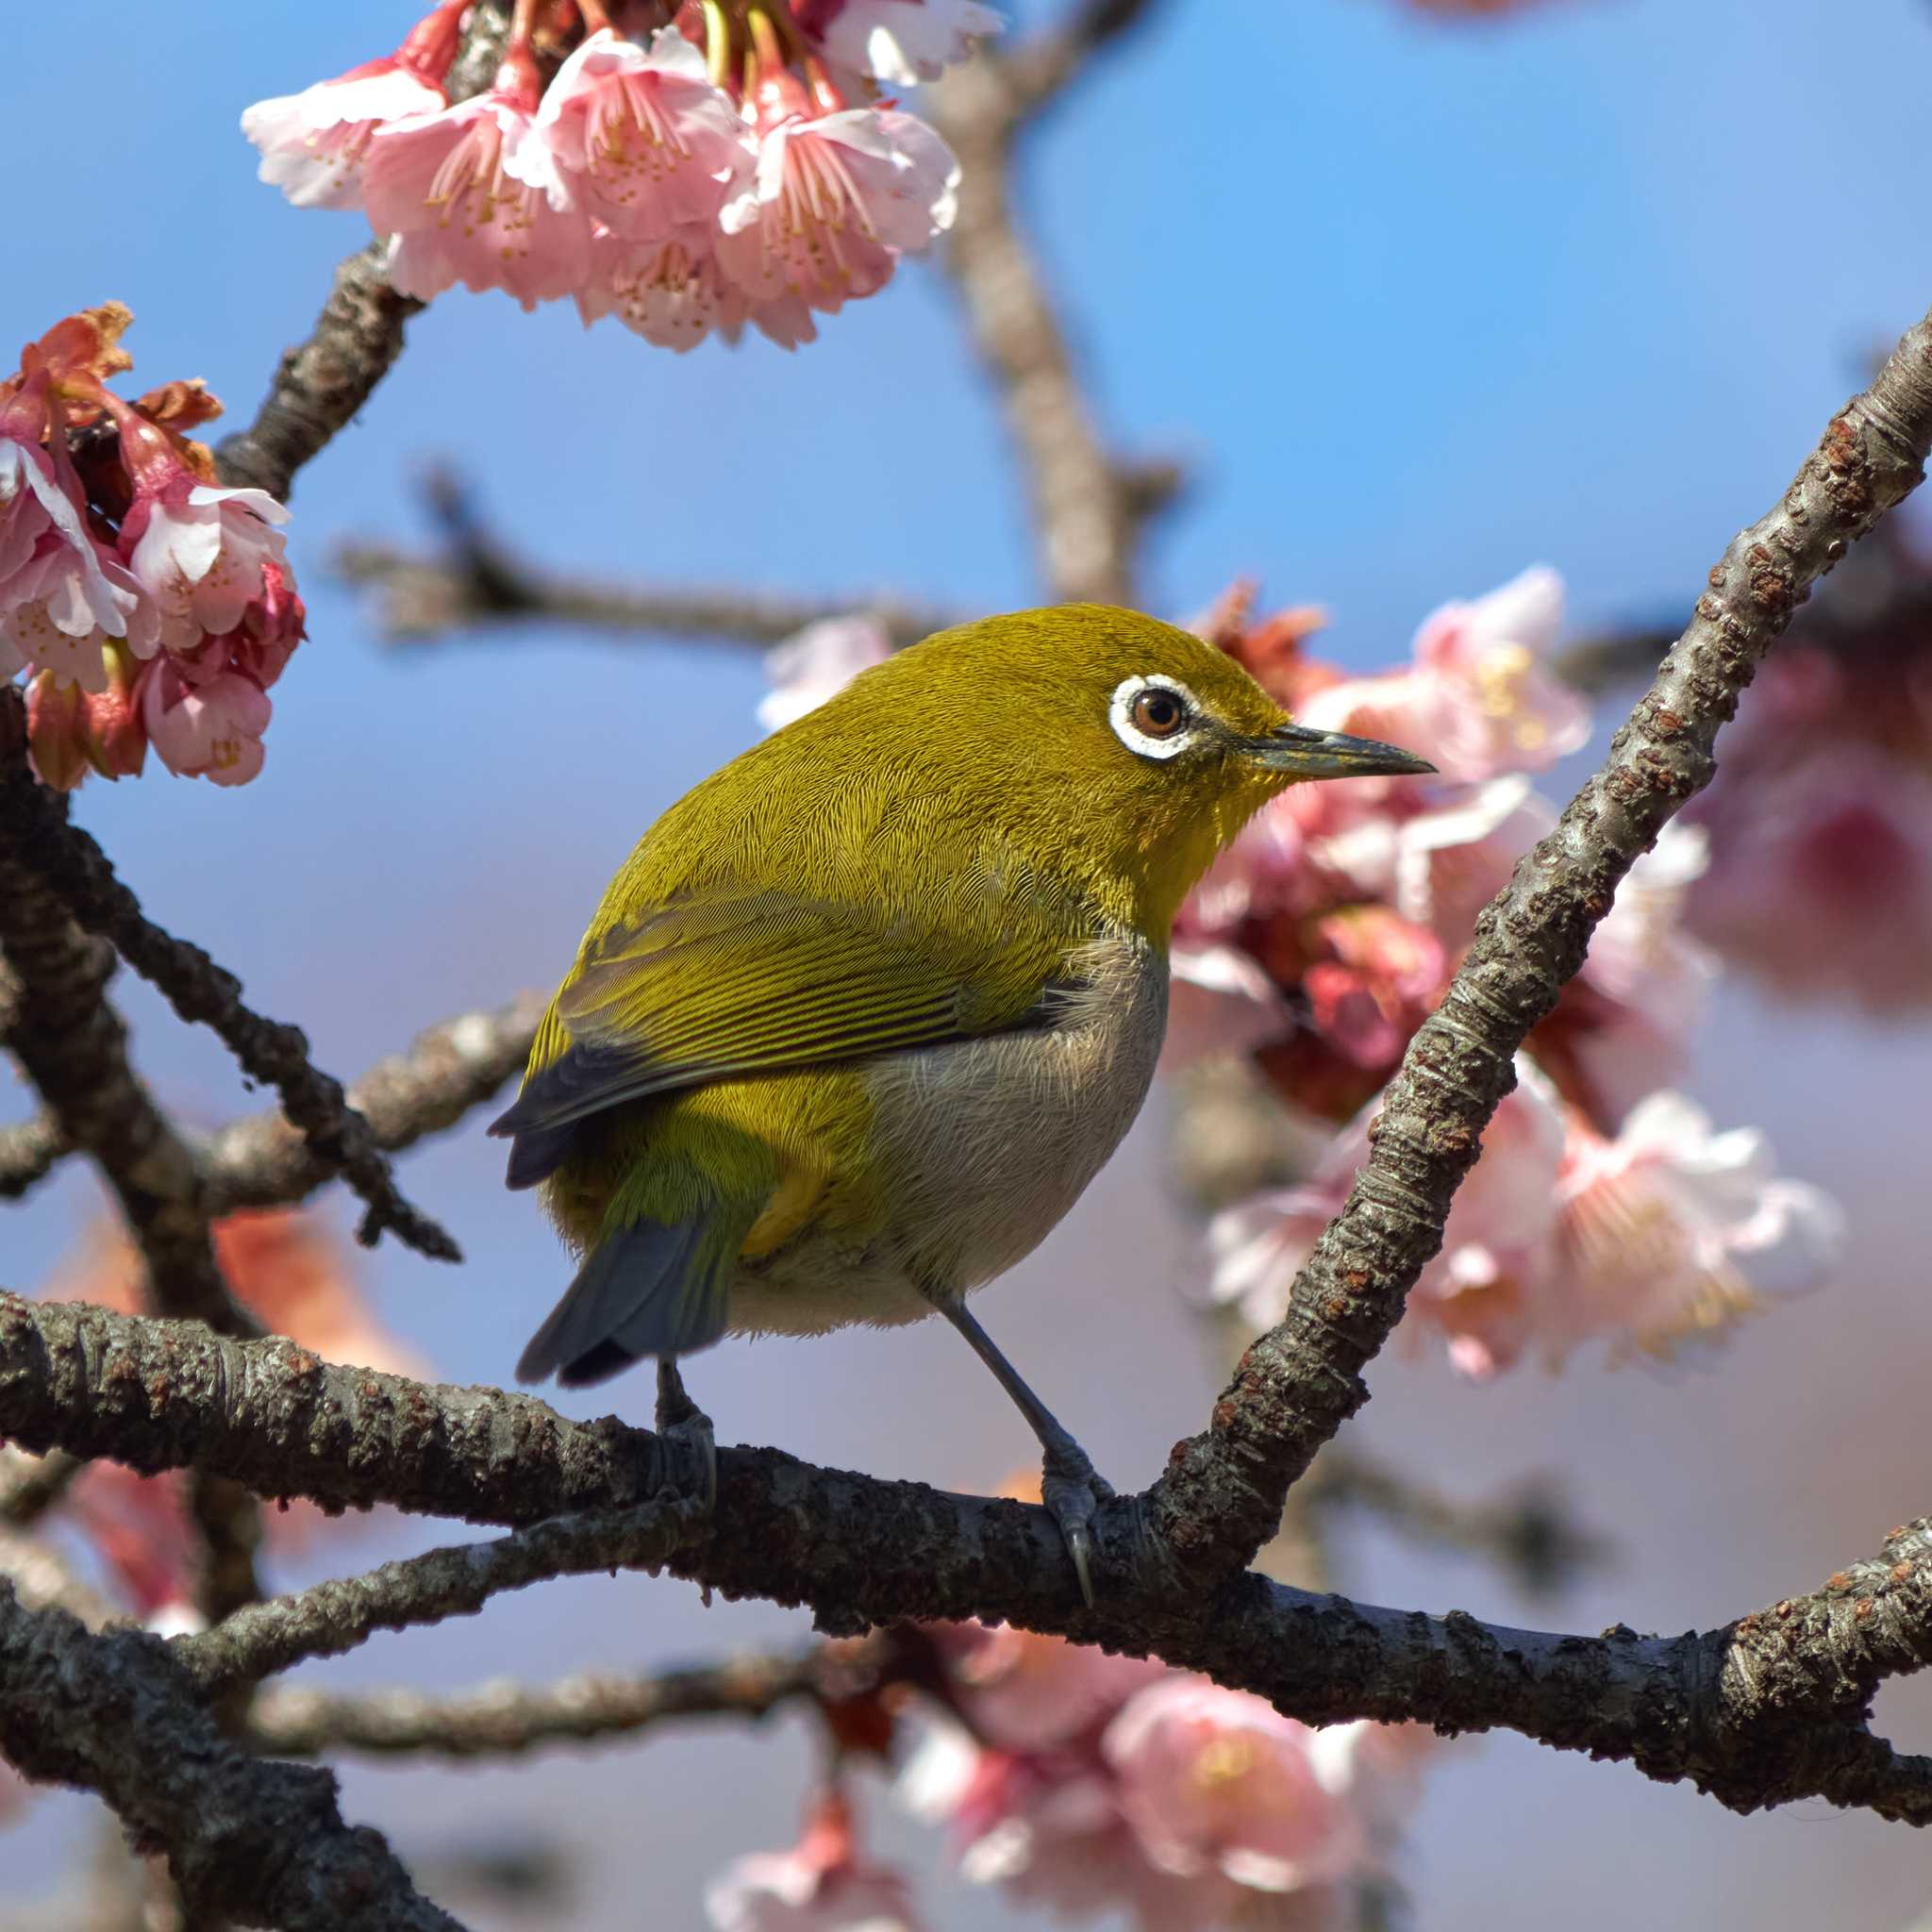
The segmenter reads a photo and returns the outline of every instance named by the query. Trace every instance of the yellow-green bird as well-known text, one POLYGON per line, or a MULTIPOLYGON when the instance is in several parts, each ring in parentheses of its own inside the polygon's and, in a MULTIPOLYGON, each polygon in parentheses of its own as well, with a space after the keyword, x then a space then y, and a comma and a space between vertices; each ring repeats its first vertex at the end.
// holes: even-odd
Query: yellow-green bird
POLYGON ((1079 1446, 1005 1359, 967 1307, 967 1295, 1028 1255, 1062 1217, 1121 1141, 1146 1096, 1166 1025, 1171 924, 1188 891, 1259 806, 1299 779, 1431 771, 1397 747, 1295 725, 1237 663, 1195 636, 1125 608, 1065 606, 991 618, 938 634, 882 663, 704 780, 653 824, 609 887, 538 1034, 520 1097, 491 1130, 513 1138, 508 1184, 543 1187, 547 1208, 582 1266, 518 1363, 520 1378, 587 1386, 650 1356, 659 1362, 659 1422, 710 1439, 684 1393, 675 1362, 733 1333, 816 1334, 847 1324, 899 1324, 940 1312, 964 1335, 1026 1417, 1045 1452, 1042 1487, 1090 1597, 1088 1523, 1104 1488, 1079 1446))

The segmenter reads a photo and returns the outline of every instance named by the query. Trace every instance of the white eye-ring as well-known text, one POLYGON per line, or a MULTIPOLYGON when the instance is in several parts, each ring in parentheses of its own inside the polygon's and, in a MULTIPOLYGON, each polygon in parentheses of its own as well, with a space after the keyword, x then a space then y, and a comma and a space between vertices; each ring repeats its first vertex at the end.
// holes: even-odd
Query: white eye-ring
POLYGON ((1114 690, 1109 708, 1109 723, 1122 742, 1138 755, 1158 760, 1171 759, 1196 740, 1199 705, 1191 690, 1178 680, 1158 674, 1127 677, 1114 690))

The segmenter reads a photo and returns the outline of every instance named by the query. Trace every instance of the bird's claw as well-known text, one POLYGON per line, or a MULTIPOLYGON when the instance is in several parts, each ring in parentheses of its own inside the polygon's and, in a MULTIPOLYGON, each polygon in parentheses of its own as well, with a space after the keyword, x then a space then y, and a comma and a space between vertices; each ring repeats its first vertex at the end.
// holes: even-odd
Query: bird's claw
POLYGON ((1094 1543, 1090 1524, 1099 1504, 1113 1497, 1111 1487, 1098 1475, 1086 1455, 1071 1441, 1049 1450, 1042 1469, 1041 1500, 1058 1527, 1074 1568, 1084 1602, 1091 1609, 1097 1603, 1091 1577, 1094 1543))
POLYGON ((667 1479, 663 1487, 695 1518, 708 1518, 715 1508, 718 1488, 718 1464, 714 1430, 710 1419, 691 1399, 674 1370, 668 1375, 661 1373, 656 1412, 656 1431, 665 1446, 667 1479))

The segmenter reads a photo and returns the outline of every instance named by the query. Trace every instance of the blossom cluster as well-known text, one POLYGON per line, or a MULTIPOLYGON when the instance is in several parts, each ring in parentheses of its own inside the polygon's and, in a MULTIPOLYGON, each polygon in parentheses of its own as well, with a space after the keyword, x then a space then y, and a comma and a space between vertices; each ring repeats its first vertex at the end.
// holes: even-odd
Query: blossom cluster
POLYGON ((18 371, 0 384, 0 680, 27 672, 30 749, 37 774, 49 785, 71 790, 92 770, 112 778, 141 772, 150 744, 167 769, 228 786, 245 782, 260 771, 273 687, 304 634, 304 612, 284 551, 285 508, 262 490, 218 487, 209 451, 187 436, 221 408, 199 383, 176 381, 127 404, 106 382, 132 365, 118 341, 132 317, 112 303, 65 319, 24 350, 18 371))
POLYGON ((454 285, 506 291, 525 307, 570 296, 587 325, 608 314, 658 345, 684 351, 712 333, 736 342, 748 324, 786 347, 815 339, 814 317, 882 289, 904 254, 920 252, 952 223, 959 171, 948 148, 925 123, 879 97, 878 86, 931 78, 1000 22, 975 0, 805 0, 678 7, 674 23, 632 39, 600 0, 579 0, 582 39, 544 85, 528 5, 519 5, 497 77, 486 92, 454 102, 447 92, 464 3, 451 0, 425 16, 394 55, 245 110, 242 127, 262 153, 260 175, 298 206, 362 209, 387 244, 388 277, 400 292, 426 299, 454 285))
MULTIPOLYGON (((1014 1902, 1078 1920, 1123 1912, 1144 1932, 1195 1932, 1264 1924, 1318 1932, 1356 1925, 1360 1888, 1384 1878, 1395 1840, 1413 1807, 1431 1738, 1418 1727, 1353 1723, 1315 1729, 1281 1715, 1263 1700, 1195 1675, 998 1624, 926 1625, 938 1657, 931 1693, 943 1708, 900 1776, 901 1797, 919 1815, 944 1827, 963 1877, 1001 1887, 1014 1902)), ((849 1810, 836 1798, 816 1803, 797 1848, 739 1858, 707 1892, 708 1912, 719 1932, 916 1932, 918 1922, 904 1879, 868 1860, 855 1845, 849 1810)))
MULTIPOLYGON (((1307 649, 1322 614, 1299 608, 1258 621, 1239 588, 1196 622, 1197 630, 1234 656, 1303 724, 1395 742, 1431 760, 1438 777, 1332 781, 1291 788, 1254 819, 1192 894, 1175 926, 1166 1067, 1211 1053, 1248 1054, 1288 1107, 1333 1135, 1303 1183, 1224 1208, 1211 1224, 1212 1295, 1259 1327, 1281 1318, 1294 1276, 1363 1162, 1381 1091, 1468 949, 1477 915, 1556 817, 1531 780, 1588 740, 1590 708, 1545 663, 1562 625, 1562 582, 1541 567, 1474 601, 1447 604, 1424 620, 1407 663, 1377 675, 1349 676, 1307 649)), ((1487 1377, 1531 1355, 1556 1364, 1585 1341, 1661 1357, 1716 1338, 1765 1297, 1811 1286, 1829 1267, 1841 1238, 1837 1208, 1813 1188, 1777 1177, 1760 1134, 1724 1132, 1674 1089, 1717 964, 1684 926, 1685 900, 1707 864, 1705 832, 1674 824, 1624 880, 1576 975, 1519 1060, 1519 1084, 1486 1132, 1483 1158, 1457 1196, 1443 1246, 1410 1295, 1407 1336, 1440 1335, 1457 1371, 1487 1377)), ((761 720, 773 727, 821 701, 890 646, 876 625, 843 619, 813 627, 774 653, 761 720)))

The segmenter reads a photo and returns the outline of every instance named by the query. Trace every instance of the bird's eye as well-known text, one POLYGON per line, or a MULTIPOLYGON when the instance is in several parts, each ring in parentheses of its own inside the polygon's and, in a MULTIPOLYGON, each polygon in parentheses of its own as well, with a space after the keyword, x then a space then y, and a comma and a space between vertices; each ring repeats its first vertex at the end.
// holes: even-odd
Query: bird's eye
POLYGON ((1150 686, 1142 690, 1132 701, 1128 715, 1134 726, 1147 737, 1158 740, 1169 739, 1183 728, 1188 720, 1188 709, 1184 700, 1172 691, 1158 686, 1150 686))

